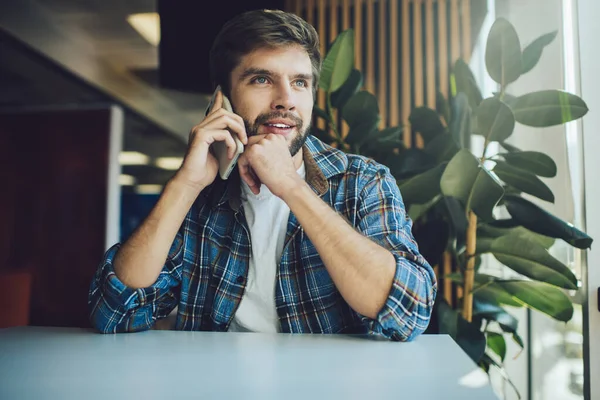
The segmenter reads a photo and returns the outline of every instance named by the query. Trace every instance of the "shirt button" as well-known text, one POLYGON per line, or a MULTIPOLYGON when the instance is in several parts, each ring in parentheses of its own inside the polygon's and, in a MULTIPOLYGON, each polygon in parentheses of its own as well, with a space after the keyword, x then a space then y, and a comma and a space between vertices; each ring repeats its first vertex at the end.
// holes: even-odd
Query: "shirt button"
POLYGON ((240 284, 244 282, 245 280, 244 276, 241 276, 241 275, 236 278, 236 283, 240 284))

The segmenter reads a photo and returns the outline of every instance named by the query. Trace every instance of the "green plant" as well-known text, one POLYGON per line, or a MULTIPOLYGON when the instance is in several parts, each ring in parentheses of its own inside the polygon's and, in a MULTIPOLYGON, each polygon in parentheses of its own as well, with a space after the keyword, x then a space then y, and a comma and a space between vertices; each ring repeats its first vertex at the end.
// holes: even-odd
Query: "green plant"
POLYGON ((556 32, 545 34, 522 49, 516 30, 506 19, 498 18, 488 34, 485 58, 488 75, 498 84, 498 91, 488 98, 484 98, 468 65, 460 58, 454 65, 451 76, 452 90, 448 100, 438 93, 436 110, 421 106, 413 109, 409 118, 411 128, 422 136, 425 148, 405 148, 402 142, 403 126, 379 128, 380 118, 377 100, 374 95, 362 89, 362 73, 354 68, 354 34, 351 29, 343 32, 335 39, 324 59, 320 89, 326 93, 326 109, 315 107, 315 117, 325 120, 327 129, 313 131, 316 136, 343 149, 370 157, 388 166, 396 178, 406 206, 414 224, 413 230, 421 251, 432 265, 439 264, 443 253, 450 254, 457 272, 445 277, 462 286, 464 295, 455 306, 449 304, 439 295, 435 307, 438 331, 450 334, 469 356, 487 372, 493 365, 503 371, 502 365, 506 355, 505 335, 509 335, 523 348, 523 342, 517 333, 518 321, 504 306, 529 307, 565 323, 573 317, 573 305, 565 290, 577 291, 579 284, 573 272, 548 251, 558 238, 579 249, 591 248, 592 238, 526 199, 525 194, 554 203, 554 194, 539 177, 553 178, 557 171, 556 163, 546 154, 535 151, 522 151, 507 143, 517 123, 540 128, 563 124, 582 117, 588 110, 583 100, 572 94, 559 90, 546 90, 515 97, 508 94, 509 85, 528 72, 538 63, 544 48, 554 40, 556 32), (519 279, 503 279, 478 272, 483 254, 491 254, 503 265, 518 273, 519 279), (485 141, 482 154, 474 155, 471 146, 472 135, 482 136, 485 141), (344 137, 339 130, 340 117, 349 125, 349 133, 344 137), (490 143, 499 143, 503 150, 496 154, 489 154, 490 143), (500 209, 507 211, 511 218, 497 219, 500 209))

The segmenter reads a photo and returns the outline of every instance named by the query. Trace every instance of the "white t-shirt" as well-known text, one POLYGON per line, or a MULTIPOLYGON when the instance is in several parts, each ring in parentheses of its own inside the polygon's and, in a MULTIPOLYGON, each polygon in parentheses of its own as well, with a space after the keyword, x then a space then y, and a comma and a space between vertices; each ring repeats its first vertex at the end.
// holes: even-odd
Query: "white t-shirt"
MULTIPOLYGON (((248 275, 245 291, 235 315, 229 327, 229 331, 256 332, 279 332, 279 322, 275 302, 275 280, 287 231, 287 225, 290 211, 286 203, 276 196, 272 194, 266 186, 262 184, 259 195, 253 194, 246 183, 242 181, 241 199, 243 205, 251 239, 251 251, 248 275)), ((297 172, 305 179, 305 168, 304 161, 297 172)))

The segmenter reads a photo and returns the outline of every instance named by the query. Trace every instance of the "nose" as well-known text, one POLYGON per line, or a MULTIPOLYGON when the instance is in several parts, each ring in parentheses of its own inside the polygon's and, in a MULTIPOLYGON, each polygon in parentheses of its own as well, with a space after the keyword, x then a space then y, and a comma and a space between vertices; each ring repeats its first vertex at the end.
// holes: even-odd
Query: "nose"
POLYGON ((295 101, 294 94, 291 87, 286 83, 276 86, 273 100, 271 104, 271 109, 281 111, 291 111, 295 110, 295 101))

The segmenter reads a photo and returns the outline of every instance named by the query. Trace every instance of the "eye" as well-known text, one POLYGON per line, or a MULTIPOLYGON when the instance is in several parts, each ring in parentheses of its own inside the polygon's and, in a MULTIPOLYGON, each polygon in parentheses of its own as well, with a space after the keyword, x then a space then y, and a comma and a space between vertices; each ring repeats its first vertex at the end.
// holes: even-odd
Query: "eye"
POLYGON ((298 79, 300 80, 296 80, 294 83, 296 86, 305 88, 309 86, 308 82, 307 81, 303 79, 298 79))
POLYGON ((252 83, 263 84, 269 83, 268 82, 268 78, 264 76, 257 76, 251 80, 252 83))

